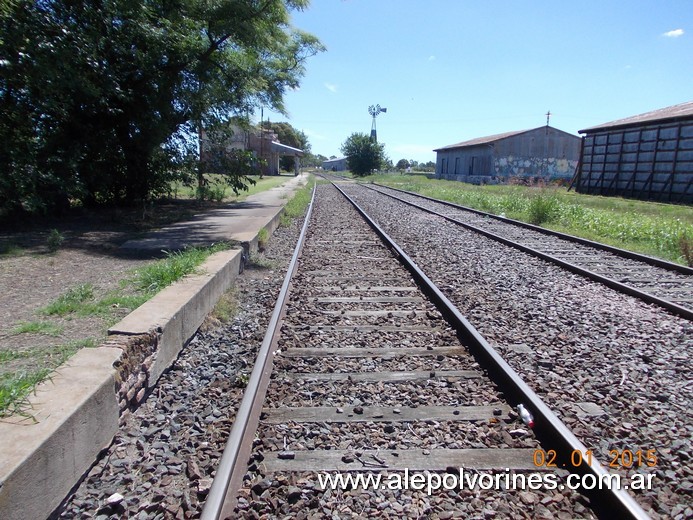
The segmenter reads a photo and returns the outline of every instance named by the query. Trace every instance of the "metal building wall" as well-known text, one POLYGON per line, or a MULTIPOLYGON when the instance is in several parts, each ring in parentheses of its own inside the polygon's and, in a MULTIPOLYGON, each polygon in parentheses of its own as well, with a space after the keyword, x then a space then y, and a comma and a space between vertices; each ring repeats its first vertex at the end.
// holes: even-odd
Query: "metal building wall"
POLYGON ((580 140, 577 136, 549 127, 542 127, 508 138, 501 140, 494 144, 497 157, 503 157, 514 156, 526 158, 547 158, 577 160, 580 152, 580 140))
POLYGON ((496 183, 505 182, 511 177, 542 177, 546 179, 561 178, 570 179, 574 175, 580 153, 580 137, 550 127, 542 127, 495 141, 488 144, 437 150, 436 178, 474 183, 496 183))
POLYGON ((460 148, 441 151, 437 152, 436 177, 440 179, 461 181, 468 182, 481 182, 492 175, 493 153, 493 149, 487 145, 460 148))
POLYGON ((627 128, 607 128, 588 133, 584 138, 582 158, 575 184, 576 192, 603 195, 614 195, 645 200, 655 200, 664 202, 693 203, 693 120, 666 123, 662 122, 627 128))

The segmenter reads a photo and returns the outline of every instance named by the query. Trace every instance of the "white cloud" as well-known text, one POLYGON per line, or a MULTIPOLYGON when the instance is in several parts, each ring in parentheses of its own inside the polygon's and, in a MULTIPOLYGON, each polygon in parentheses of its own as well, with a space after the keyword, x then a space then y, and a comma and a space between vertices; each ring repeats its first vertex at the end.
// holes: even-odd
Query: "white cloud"
POLYGON ((428 57, 428 61, 434 61, 436 60, 436 56, 434 55, 432 55, 428 57))
POLYGON ((334 84, 328 83, 327 82, 323 84, 327 89, 334 93, 336 93, 338 89, 338 86, 334 84))
POLYGON ((663 36, 668 37, 674 38, 682 36, 684 34, 684 30, 682 29, 676 29, 663 33, 663 36))

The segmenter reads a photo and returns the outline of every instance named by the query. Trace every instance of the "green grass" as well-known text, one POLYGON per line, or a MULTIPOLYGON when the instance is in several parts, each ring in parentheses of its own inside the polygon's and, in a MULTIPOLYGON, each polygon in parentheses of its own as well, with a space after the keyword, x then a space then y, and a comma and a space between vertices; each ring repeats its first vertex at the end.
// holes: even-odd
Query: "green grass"
MULTIPOLYGON (((218 175, 212 174, 205 175, 209 183, 209 187, 207 197, 217 201, 234 202, 245 200, 248 196, 265 191, 281 185, 287 181, 290 177, 286 175, 276 176, 250 176, 251 179, 255 181, 255 184, 249 184, 247 189, 236 195, 230 187, 226 185, 218 175)), ((189 187, 182 184, 177 184, 172 186, 172 190, 177 198, 188 199, 195 199, 199 198, 197 187, 189 187)))
POLYGON ((82 284, 70 289, 56 300, 45 307, 39 310, 39 313, 50 316, 64 316, 81 310, 90 301, 94 299, 94 288, 92 284, 82 284))
POLYGON ((18 351, 0 351, 0 365, 20 360, 25 365, 23 369, 0 374, 0 418, 16 414, 25 417, 32 418, 28 412, 30 405, 28 398, 38 384, 48 379, 53 370, 62 364, 81 348, 94 347, 96 343, 95 339, 90 338, 85 340, 81 340, 46 348, 37 348, 18 351))
POLYGON ((280 225, 284 226, 288 226, 293 219, 303 216, 311 200, 314 183, 314 177, 311 175, 307 184, 295 192, 293 196, 287 203, 284 208, 284 211, 280 217, 280 225))
MULTIPOLYGON (((47 321, 34 321, 32 322, 23 322, 14 327, 10 332, 11 335, 27 334, 27 333, 34 334, 40 334, 52 336, 58 336, 63 332, 64 327, 55 324, 47 321)), ((2 359, 0 355, 0 361, 2 359)))
POLYGON ((693 209, 689 206, 657 203, 611 197, 592 196, 569 192, 564 188, 540 188, 507 185, 493 186, 477 186, 451 181, 430 179, 420 176, 375 175, 364 179, 434 197, 477 209, 527 222, 540 224, 548 228, 642 253, 681 263, 688 263, 683 248, 693 240, 693 209))
POLYGON ((2 241, 0 244, 0 256, 12 257, 17 256, 24 255, 25 249, 14 243, 10 241, 2 241))
POLYGON ((172 284, 187 275, 196 272, 197 268, 212 254, 229 248, 228 243, 220 243, 213 246, 202 248, 194 247, 177 252, 167 253, 166 258, 147 265, 135 271, 132 277, 122 283, 120 288, 97 299, 92 284, 82 284, 72 288, 53 302, 37 311, 41 315, 62 317, 73 315, 80 317, 98 316, 111 321, 115 309, 126 308, 132 310, 138 307, 162 289, 172 284))
POLYGON ((133 282, 136 289, 146 293, 155 293, 172 284, 186 275, 191 274, 212 254, 230 248, 228 243, 220 243, 206 248, 193 247, 177 252, 167 252, 166 258, 138 270, 133 282))

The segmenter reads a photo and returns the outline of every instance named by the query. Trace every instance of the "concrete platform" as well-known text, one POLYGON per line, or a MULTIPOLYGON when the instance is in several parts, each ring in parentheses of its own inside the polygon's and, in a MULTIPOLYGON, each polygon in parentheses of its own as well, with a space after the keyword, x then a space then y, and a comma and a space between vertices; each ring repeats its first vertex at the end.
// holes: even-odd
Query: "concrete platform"
POLYGON ((303 174, 295 177, 287 177, 287 182, 280 186, 249 196, 244 201, 236 203, 195 216, 192 220, 178 223, 146 235, 140 239, 128 241, 120 248, 129 251, 139 251, 147 253, 157 253, 163 250, 171 251, 180 250, 190 246, 206 246, 223 241, 239 242, 252 250, 257 247, 257 234, 261 228, 268 228, 269 233, 273 232, 277 225, 279 212, 284 206, 289 196, 300 186, 306 184, 307 176, 303 174))
MULTIPOLYGON (((242 266, 243 249, 233 249, 212 255, 201 268, 199 274, 189 277, 159 293, 109 330, 110 337, 103 347, 81 350, 58 369, 51 379, 39 385, 29 399, 31 417, 13 417, 0 421, 0 520, 47 518, 95 462, 100 452, 111 443, 117 431, 120 414, 129 407, 137 406, 193 335, 219 298, 232 284, 242 266)), ((307 175, 287 179, 283 186, 248 197, 246 201, 199 216, 187 223, 180 223, 123 245, 126 249, 146 251, 175 250, 188 245, 205 245, 223 240, 241 242, 246 250, 256 250, 259 231, 264 228, 270 233, 277 227, 283 207, 296 189, 307 182, 307 175)))

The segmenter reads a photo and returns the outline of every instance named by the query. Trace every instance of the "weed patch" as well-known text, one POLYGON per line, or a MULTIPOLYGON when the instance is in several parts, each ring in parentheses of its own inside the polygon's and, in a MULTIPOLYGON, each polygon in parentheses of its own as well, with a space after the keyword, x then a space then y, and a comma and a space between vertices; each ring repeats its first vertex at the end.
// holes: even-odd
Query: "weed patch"
POLYGON ((48 315, 64 316, 71 313, 76 312, 82 308, 84 304, 94 298, 94 288, 92 284, 86 283, 73 288, 53 302, 39 311, 41 314, 48 315))
POLYGON ((224 293, 217 302, 212 312, 212 317, 223 324, 229 323, 237 313, 239 308, 239 303, 234 289, 232 288, 224 293))
POLYGON ((538 225, 553 221, 559 212, 559 202, 557 197, 553 194, 544 192, 540 192, 530 199, 528 210, 528 219, 531 224, 538 225))
POLYGON ((211 254, 228 249, 228 244, 220 243, 206 248, 191 247, 179 252, 166 252, 166 258, 138 270, 134 280, 134 285, 137 290, 147 293, 155 293, 179 280, 185 276, 194 272, 211 254))
POLYGON ((693 211, 690 206, 656 203, 611 197, 600 197, 569 192, 564 188, 541 188, 513 185, 479 186, 452 181, 447 181, 411 176, 398 176, 378 175, 366 179, 499 215, 544 226, 548 228, 676 262, 687 263, 691 252, 693 232, 693 211))
POLYGON ((11 335, 28 334, 26 333, 35 334, 42 334, 52 336, 58 336, 62 333, 64 329, 63 327, 47 321, 34 321, 32 322, 23 322, 14 327, 10 332, 11 335))
POLYGON ((50 253, 54 253, 58 251, 58 250, 64 241, 64 236, 56 229, 52 229, 49 234, 47 240, 47 246, 50 253))
POLYGON ((312 175, 310 181, 302 188, 295 192, 294 196, 288 201, 280 218, 280 225, 285 227, 289 225, 293 219, 300 217, 304 214, 306 209, 310 203, 314 182, 312 175))
POLYGON ((76 352, 80 349, 96 346, 96 341, 92 338, 77 341, 46 348, 39 348, 20 351, 0 351, 0 367, 6 368, 2 365, 20 360, 24 363, 25 368, 21 370, 8 372, 3 370, 0 374, 0 418, 16 414, 25 417, 31 418, 29 411, 29 397, 38 384, 50 378, 50 374, 76 352))

